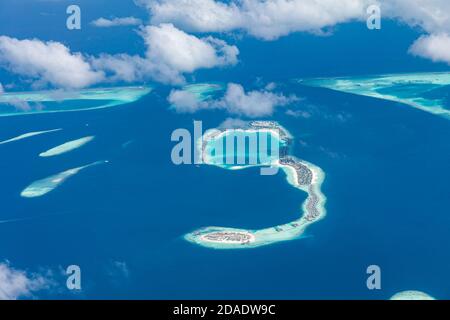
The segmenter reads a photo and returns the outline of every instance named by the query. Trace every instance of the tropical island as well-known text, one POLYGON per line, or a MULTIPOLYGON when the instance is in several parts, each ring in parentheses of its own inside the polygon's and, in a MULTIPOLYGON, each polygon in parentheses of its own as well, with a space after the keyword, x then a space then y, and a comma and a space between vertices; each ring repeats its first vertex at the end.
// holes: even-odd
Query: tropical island
MULTIPOLYGON (((257 230, 249 230, 226 227, 207 227, 199 229, 185 235, 185 239, 193 243, 206 247, 218 249, 229 249, 252 248, 295 239, 299 238, 308 226, 324 218, 326 214, 325 206, 326 198, 320 189, 326 175, 319 167, 291 155, 292 137, 288 131, 276 122, 272 121, 251 121, 231 131, 225 128, 218 128, 206 131, 202 138, 196 143, 204 164, 218 166, 225 169, 232 170, 244 169, 253 166, 269 167, 283 170, 286 175, 287 182, 294 187, 306 192, 308 196, 302 205, 302 209, 298 219, 284 224, 257 230), (263 132, 270 134, 272 140, 279 142, 279 153, 275 156, 264 157, 264 161, 249 162, 248 164, 239 164, 235 165, 225 164, 221 161, 216 161, 220 158, 226 158, 227 154, 214 154, 214 150, 217 143, 222 144, 221 139, 236 132, 244 136, 248 136, 263 132)), ((251 153, 247 152, 246 157, 251 158, 251 153)), ((243 156, 237 153, 237 157, 243 156)))
POLYGON ((436 300, 435 298, 424 292, 413 290, 407 290, 405 291, 399 292, 394 295, 389 299, 391 300, 436 300))

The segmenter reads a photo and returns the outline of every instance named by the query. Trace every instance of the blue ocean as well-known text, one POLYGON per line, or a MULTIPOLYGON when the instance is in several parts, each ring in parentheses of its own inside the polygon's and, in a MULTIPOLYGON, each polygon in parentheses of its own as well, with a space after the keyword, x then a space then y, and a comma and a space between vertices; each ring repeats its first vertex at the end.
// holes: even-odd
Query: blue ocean
MULTIPOLYGON (((169 137, 178 127, 193 131, 193 121, 202 121, 204 130, 217 127, 229 116, 221 110, 206 110, 193 114, 177 114, 166 100, 172 87, 148 82, 155 89, 138 101, 103 109, 0 117, 0 141, 28 132, 62 128, 59 132, 32 137, 0 146, 0 260, 8 260, 16 268, 31 272, 50 272, 53 283, 38 298, 68 299, 385 299, 402 290, 420 290, 440 299, 450 299, 449 207, 450 155, 450 120, 400 103, 300 85, 293 79, 427 71, 448 71, 448 66, 416 60, 405 53, 418 32, 389 21, 380 33, 369 33, 356 22, 341 26, 332 37, 296 34, 281 38, 277 43, 245 38, 240 44, 240 64, 231 69, 199 71, 189 82, 238 82, 249 88, 258 88, 260 78, 276 82, 278 91, 301 98, 297 104, 280 108, 271 116, 258 119, 277 121, 294 136, 293 154, 322 168, 326 175, 322 190, 327 198, 327 216, 307 229, 306 234, 299 239, 247 250, 213 250, 184 241, 184 234, 205 226, 223 226, 247 229, 260 229, 296 220, 306 194, 289 185, 282 170, 275 176, 261 176, 257 167, 234 171, 203 165, 175 165, 170 158, 175 143, 169 137), (30 183, 62 171, 101 160, 110 162, 85 169, 43 197, 24 199, 19 193, 30 183), (41 158, 39 153, 62 143, 86 136, 96 136, 95 140, 83 147, 57 157, 41 158), (66 266, 80 265, 82 273, 82 290, 66 290, 66 266), (369 265, 378 265, 381 271, 381 290, 368 290, 366 283, 369 265), (385 46, 385 41, 395 42, 395 46, 385 46), (374 52, 381 44, 386 50, 374 52), (353 48, 351 57, 345 48, 353 48)), ((118 52, 125 48, 139 52, 136 38, 94 29, 84 49, 95 55, 106 45, 118 52)), ((41 17, 34 17, 38 31, 50 38, 72 40, 75 49, 86 35, 46 28, 41 17)), ((11 26, 7 33, 15 36, 34 36, 26 29, 11 26)), ((447 86, 442 95, 449 97, 447 86)))

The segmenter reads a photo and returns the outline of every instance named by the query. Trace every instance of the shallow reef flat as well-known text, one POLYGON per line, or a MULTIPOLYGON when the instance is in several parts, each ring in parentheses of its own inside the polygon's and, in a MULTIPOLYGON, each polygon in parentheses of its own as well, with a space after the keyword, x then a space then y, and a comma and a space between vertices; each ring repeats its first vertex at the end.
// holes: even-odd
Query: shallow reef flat
POLYGON ((70 141, 67 142, 55 147, 48 150, 39 154, 40 157, 48 157, 55 156, 72 151, 81 147, 88 143, 94 139, 94 136, 89 136, 70 141))
POLYGON ((21 196, 25 198, 33 198, 42 196, 52 191, 58 187, 62 184, 69 178, 75 175, 84 169, 94 166, 106 163, 109 161, 105 160, 103 161, 98 161, 82 166, 70 169, 56 174, 40 180, 38 180, 32 183, 21 192, 21 196))
POLYGON ((435 298, 431 296, 426 293, 420 291, 408 290, 409 291, 404 291, 397 293, 390 298, 390 300, 436 300, 435 298))
POLYGON ((197 84, 193 84, 187 85, 182 88, 182 90, 188 92, 193 93, 196 97, 198 101, 203 101, 213 97, 215 94, 224 91, 225 87, 221 84, 215 83, 201 83, 197 84))
POLYGON ((0 95, 0 116, 12 116, 34 114, 39 113, 62 112, 88 110, 106 108, 134 102, 140 99, 152 91, 151 87, 138 86, 140 87, 122 87, 102 88, 88 89, 76 91, 63 91, 59 90, 47 91, 23 92, 7 92, 0 95))
POLYGON ((280 144, 280 156, 276 158, 269 158, 268 162, 235 166, 225 166, 217 162, 215 157, 211 157, 211 149, 218 141, 230 134, 224 129, 213 129, 206 132, 200 141, 197 141, 197 147, 203 158, 203 164, 217 166, 221 168, 230 170, 243 169, 256 166, 269 166, 281 169, 285 172, 288 184, 305 192, 309 195, 302 205, 302 211, 297 220, 284 224, 257 230, 250 230, 227 227, 210 226, 199 229, 185 235, 183 239, 201 246, 216 249, 238 249, 253 248, 272 244, 283 241, 293 240, 301 237, 308 226, 324 218, 326 214, 325 206, 326 198, 320 189, 326 174, 318 167, 310 163, 289 155, 289 151, 292 141, 292 137, 287 130, 274 121, 251 121, 248 126, 236 129, 238 133, 252 135, 259 132, 270 133, 280 144))
POLYGON ((60 128, 58 129, 56 129, 41 131, 30 132, 23 134, 20 135, 0 142, 0 145, 17 141, 31 137, 47 133, 63 130, 60 128))
POLYGON ((450 73, 446 72, 442 73, 419 73, 397 74, 359 77, 326 78, 306 79, 295 80, 300 84, 310 86, 327 88, 332 90, 377 98, 402 103, 421 110, 450 119, 450 102, 447 97, 450 92, 450 73))

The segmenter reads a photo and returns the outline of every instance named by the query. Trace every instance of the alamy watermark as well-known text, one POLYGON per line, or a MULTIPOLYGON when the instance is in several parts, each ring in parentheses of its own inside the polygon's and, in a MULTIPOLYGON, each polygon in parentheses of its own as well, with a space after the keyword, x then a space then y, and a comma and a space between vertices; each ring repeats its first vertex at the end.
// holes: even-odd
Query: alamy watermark
POLYGON ((254 130, 230 129, 218 130, 216 135, 203 135, 202 121, 194 121, 193 135, 188 129, 183 128, 179 128, 173 131, 171 135, 171 141, 178 143, 173 146, 171 153, 171 160, 175 165, 188 164, 202 164, 206 162, 210 163, 209 159, 214 158, 213 164, 221 166, 222 165, 241 167, 261 165, 260 171, 261 175, 276 175, 279 167, 272 165, 280 159, 280 141, 274 134, 275 129, 258 131, 254 130))

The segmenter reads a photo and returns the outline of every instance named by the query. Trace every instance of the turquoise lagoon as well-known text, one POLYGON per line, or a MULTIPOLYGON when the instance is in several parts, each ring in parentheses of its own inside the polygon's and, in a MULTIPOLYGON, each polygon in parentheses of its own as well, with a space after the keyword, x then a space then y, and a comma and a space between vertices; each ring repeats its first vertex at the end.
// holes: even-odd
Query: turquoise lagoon
POLYGON ((246 168, 250 166, 268 166, 279 158, 279 149, 287 144, 279 139, 279 135, 271 131, 252 131, 252 132, 236 129, 230 129, 220 134, 221 135, 206 142, 205 151, 208 163, 226 169, 234 170, 246 168), (243 145, 245 148, 239 148, 238 145, 243 145))
POLYGON ((298 81, 300 84, 327 88, 338 91, 377 98, 399 102, 421 110, 445 117, 450 119, 450 102, 449 98, 450 88, 450 73, 445 72, 439 73, 416 73, 355 77, 304 79, 298 81))

